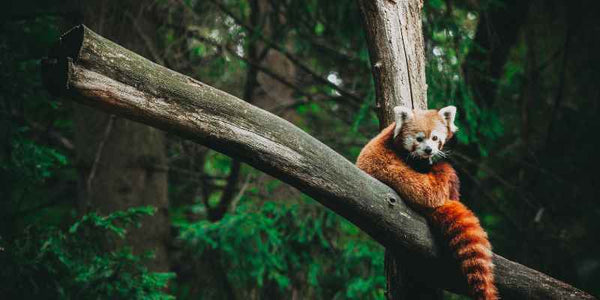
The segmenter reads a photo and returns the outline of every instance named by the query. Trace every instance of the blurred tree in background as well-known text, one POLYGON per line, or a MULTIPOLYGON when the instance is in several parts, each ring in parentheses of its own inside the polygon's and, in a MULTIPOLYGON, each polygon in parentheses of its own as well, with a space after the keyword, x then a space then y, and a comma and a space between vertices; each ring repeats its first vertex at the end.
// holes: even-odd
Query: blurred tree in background
MULTIPOLYGON (((154 61, 226 91, 289 120, 353 161, 362 147, 378 130, 370 65, 356 0, 328 1, 266 0, 32 1, 4 4, 0 24, 0 175, 0 281, 0 298, 167 298, 171 295, 181 299, 346 298, 384 298, 383 248, 351 224, 280 181, 200 145, 127 121, 116 119, 50 96, 40 84, 39 61, 60 34, 81 20, 101 34, 154 61)), ((452 103, 459 107, 459 133, 451 158, 463 181, 464 201, 479 214, 497 252, 598 295, 600 291, 600 208, 594 203, 598 197, 597 118, 600 91, 594 84, 600 76, 600 23, 596 17, 600 11, 595 1, 426 0, 423 15, 430 108, 452 103)))

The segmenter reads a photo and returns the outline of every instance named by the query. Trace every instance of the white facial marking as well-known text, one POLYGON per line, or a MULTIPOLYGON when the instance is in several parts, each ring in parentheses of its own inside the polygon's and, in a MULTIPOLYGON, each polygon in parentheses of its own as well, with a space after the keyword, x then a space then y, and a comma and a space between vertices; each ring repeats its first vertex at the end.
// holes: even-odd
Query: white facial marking
POLYGON ((447 137, 447 133, 446 130, 433 130, 431 134, 432 140, 434 136, 437 137, 436 143, 441 140, 442 144, 445 143, 447 137))
POLYGON ((414 111, 406 107, 396 106, 394 110, 396 125, 394 132, 394 139, 399 134, 401 130, 405 125, 409 126, 406 130, 402 140, 403 146, 412 156, 433 161, 433 157, 445 157, 446 155, 441 148, 445 143, 451 133, 457 130, 454 122, 456 115, 456 107, 452 106, 448 106, 443 108, 438 111, 437 116, 433 117, 433 127, 431 131, 423 131, 414 133, 413 129, 424 129, 429 125, 417 122, 410 126, 413 118, 430 118, 430 115, 425 115, 418 110, 414 111), (409 131, 413 134, 408 134, 409 131))
POLYGON ((444 143, 447 136, 447 129, 441 124, 440 126, 431 132, 428 137, 424 132, 419 132, 413 137, 410 136, 405 139, 404 144, 405 150, 412 151, 413 155, 423 158, 431 159, 431 158, 440 154, 440 144, 444 143))
POLYGON ((458 129, 455 125, 454 123, 456 115, 456 107, 454 106, 448 106, 439 110, 439 115, 444 121, 446 126, 448 126, 452 132, 456 132, 458 129))
POLYGON ((415 137, 408 135, 410 136, 406 136, 403 141, 403 145, 405 149, 406 150, 410 152, 411 150, 412 152, 412 147, 415 142, 415 137))
POLYGON ((392 110, 394 111, 395 123, 396 123, 394 131, 394 139, 400 132, 401 128, 404 124, 406 122, 414 116, 412 109, 405 107, 401 106, 397 106, 392 110))

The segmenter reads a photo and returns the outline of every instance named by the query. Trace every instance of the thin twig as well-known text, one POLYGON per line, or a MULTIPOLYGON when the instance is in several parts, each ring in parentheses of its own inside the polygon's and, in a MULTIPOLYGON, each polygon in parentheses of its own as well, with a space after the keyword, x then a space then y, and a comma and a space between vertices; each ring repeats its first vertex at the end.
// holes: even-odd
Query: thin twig
POLYGON ((256 36, 262 40, 266 44, 282 54, 301 70, 310 75, 318 82, 327 86, 337 91, 342 95, 352 100, 357 104, 364 102, 362 98, 347 90, 337 85, 325 78, 321 76, 304 64, 296 57, 280 45, 270 40, 253 28, 248 25, 225 7, 222 3, 214 0, 208 0, 218 7, 222 11, 234 20, 237 24, 241 26, 254 36, 256 36))
POLYGON ((491 168, 482 163, 478 163, 472 159, 465 155, 455 152, 452 156, 457 157, 489 173, 491 176, 493 178, 506 187, 513 190, 520 192, 519 195, 532 209, 538 209, 540 205, 534 204, 532 200, 525 196, 524 196, 521 188, 512 184, 504 179, 504 178, 491 168))
POLYGON ((233 213, 236 209, 238 204, 245 192, 249 185, 250 180, 252 176, 251 176, 250 172, 246 177, 243 184, 238 193, 234 199, 231 203, 229 208, 229 212, 233 213))
POLYGON ((107 122, 102 138, 99 143, 91 169, 86 182, 87 195, 88 201, 87 204, 89 205, 92 203, 88 200, 91 198, 92 190, 92 186, 102 154, 105 144, 109 136, 113 126, 116 116, 111 114, 107 122))
POLYGON ((225 50, 232 55, 237 58, 243 61, 249 65, 264 73, 274 79, 278 81, 288 87, 291 88, 301 95, 305 97, 312 102, 314 96, 305 92, 298 86, 292 83, 276 73, 260 65, 255 63, 240 55, 233 49, 228 46, 220 44, 219 42, 215 41, 208 37, 200 35, 196 33, 191 30, 188 32, 193 32, 195 37, 199 40, 215 47, 222 50, 225 50))
POLYGON ((498 203, 496 198, 492 195, 484 188, 482 183, 472 174, 464 167, 460 164, 453 164, 455 165, 476 184, 478 189, 480 190, 484 197, 488 199, 493 206, 495 207, 497 211, 503 215, 518 231, 523 231, 523 226, 520 226, 518 222, 508 213, 504 211, 498 203))

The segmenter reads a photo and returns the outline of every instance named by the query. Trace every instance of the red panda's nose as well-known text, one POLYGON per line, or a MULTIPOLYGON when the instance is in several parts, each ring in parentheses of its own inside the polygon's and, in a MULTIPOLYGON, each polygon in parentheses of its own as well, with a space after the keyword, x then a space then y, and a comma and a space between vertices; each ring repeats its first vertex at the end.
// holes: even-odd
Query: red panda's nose
POLYGON ((432 153, 432 148, 429 146, 427 146, 424 150, 425 153, 430 154, 432 153))

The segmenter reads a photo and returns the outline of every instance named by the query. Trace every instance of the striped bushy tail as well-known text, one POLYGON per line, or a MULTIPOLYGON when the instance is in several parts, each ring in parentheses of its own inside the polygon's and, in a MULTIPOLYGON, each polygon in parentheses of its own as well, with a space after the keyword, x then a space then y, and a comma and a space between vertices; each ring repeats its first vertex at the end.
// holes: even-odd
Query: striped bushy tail
POLYGON ((473 299, 482 300, 494 300, 498 299, 498 293, 494 283, 494 279, 491 246, 486 233, 481 226, 479 220, 468 208, 458 201, 450 200, 443 205, 435 209, 431 215, 432 219, 441 229, 444 236, 448 239, 450 248, 456 258, 459 262, 461 271, 466 277, 470 293, 473 299))

